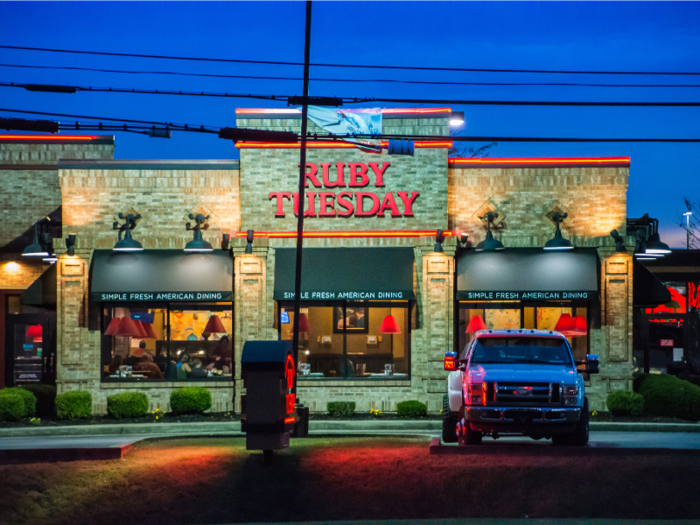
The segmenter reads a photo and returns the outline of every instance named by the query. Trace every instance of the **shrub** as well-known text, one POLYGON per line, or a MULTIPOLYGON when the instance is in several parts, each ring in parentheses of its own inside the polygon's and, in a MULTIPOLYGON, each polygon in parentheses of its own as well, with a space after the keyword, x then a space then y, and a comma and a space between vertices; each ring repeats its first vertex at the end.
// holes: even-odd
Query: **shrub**
POLYGON ((25 410, 25 406, 23 398, 15 394, 8 394, 0 396, 0 421, 16 421, 23 417, 25 410))
POLYGON ((37 398, 30 392, 20 387, 13 387, 0 390, 0 396, 9 395, 17 395, 23 400, 24 406, 22 417, 32 417, 35 415, 36 411, 37 398))
POLYGON ((397 416, 403 418, 412 418, 423 417, 427 415, 427 406, 423 403, 419 401, 415 400, 410 400, 406 401, 397 403, 397 416))
POLYGON ((116 419, 129 418, 133 418, 143 416, 148 410, 148 399, 145 393, 139 392, 127 392, 108 396, 107 401, 107 410, 110 416, 116 419))
POLYGON ((86 418, 92 416, 92 397, 90 392, 82 391, 71 391, 56 396, 55 404, 56 406, 56 415, 58 419, 73 419, 86 418))
POLYGON ((210 408, 212 404, 212 399, 211 394, 205 387, 185 387, 171 391, 170 402, 171 410, 176 414, 183 414, 202 413, 210 408))
POLYGON ((620 390, 612 392, 607 396, 606 403, 609 410, 614 416, 642 416, 644 404, 644 399, 642 395, 634 392, 620 390))
POLYGON ((653 374, 648 376, 639 384, 639 393, 644 397, 644 413, 652 415, 674 417, 695 421, 700 420, 700 387, 671 375, 659 375, 653 374))
POLYGON ((327 402, 327 409, 329 414, 334 417, 351 417, 355 414, 356 402, 339 401, 337 402, 327 402))
POLYGON ((22 388, 34 394, 37 400, 36 407, 36 415, 42 417, 52 417, 55 413, 56 387, 51 385, 37 384, 31 384, 29 385, 24 385, 22 388))

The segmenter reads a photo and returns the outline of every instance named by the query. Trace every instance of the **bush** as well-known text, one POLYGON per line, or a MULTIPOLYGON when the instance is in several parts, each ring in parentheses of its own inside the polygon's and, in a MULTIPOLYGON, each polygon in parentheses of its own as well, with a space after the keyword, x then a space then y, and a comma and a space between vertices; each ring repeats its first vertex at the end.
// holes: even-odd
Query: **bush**
POLYGON ((32 417, 35 415, 36 411, 37 398, 30 392, 20 387, 13 387, 0 390, 0 396, 9 395, 17 395, 23 400, 24 406, 23 414, 19 417, 32 417))
POLYGON ((334 417, 351 417, 355 414, 356 402, 339 401, 337 402, 327 402, 327 409, 329 414, 334 417))
POLYGON ((639 383, 639 393, 644 397, 644 413, 652 415, 674 417, 695 421, 700 420, 700 387, 689 382, 680 379, 674 376, 650 374, 639 383))
POLYGON ((133 418, 143 416, 148 410, 148 399, 146 394, 141 392, 127 392, 108 396, 107 401, 107 410, 110 416, 116 419, 129 418, 133 418))
POLYGON ((612 392, 607 396, 606 403, 609 410, 614 416, 642 416, 644 404, 644 399, 642 395, 634 392, 620 390, 612 392))
POLYGON ((23 417, 25 410, 25 404, 23 398, 15 394, 8 394, 0 396, 0 421, 16 421, 23 417))
POLYGON ((92 416, 92 397, 90 392, 82 391, 72 391, 57 395, 55 401, 57 419, 73 419, 86 418, 92 416))
POLYGON ((415 400, 408 400, 410 401, 399 402, 397 405, 397 416, 403 418, 412 418, 423 417, 427 415, 427 406, 423 403, 419 401, 415 400))
POLYGON ((51 385, 37 384, 31 384, 29 385, 24 385, 22 388, 34 394, 37 400, 36 407, 36 415, 40 417, 52 417, 55 413, 56 387, 51 385))
POLYGON ((202 413, 210 408, 212 404, 212 399, 211 394, 205 387, 186 387, 171 391, 170 400, 171 411, 176 414, 185 414, 202 413))

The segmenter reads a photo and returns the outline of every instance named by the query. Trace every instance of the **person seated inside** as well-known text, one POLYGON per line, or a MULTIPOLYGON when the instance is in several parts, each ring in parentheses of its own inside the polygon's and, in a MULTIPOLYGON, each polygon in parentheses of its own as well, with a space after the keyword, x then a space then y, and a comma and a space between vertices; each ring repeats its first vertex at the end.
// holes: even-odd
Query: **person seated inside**
POLYGON ((123 361, 123 356, 120 354, 118 354, 114 356, 112 361, 108 368, 109 372, 110 375, 114 375, 118 373, 120 369, 120 367, 124 364, 123 361))
POLYGON ((202 362, 198 359, 194 359, 192 363, 193 369, 188 375, 189 378, 203 378, 207 377, 207 372, 202 366, 202 362))
POLYGON ((162 379, 162 373, 159 367, 153 362, 153 358, 148 354, 144 353, 141 358, 141 360, 134 368, 134 372, 140 373, 144 375, 149 378, 158 379, 162 379))
POLYGON ((232 360, 232 352, 229 336, 224 336, 220 339, 219 343, 210 355, 210 362, 207 368, 210 369, 216 368, 218 370, 223 370, 226 366, 230 371, 232 360))
POLYGON ((177 379, 187 379, 187 378, 192 370, 189 363, 190 361, 190 356, 186 353, 182 353, 180 358, 180 362, 178 363, 177 374, 177 379))

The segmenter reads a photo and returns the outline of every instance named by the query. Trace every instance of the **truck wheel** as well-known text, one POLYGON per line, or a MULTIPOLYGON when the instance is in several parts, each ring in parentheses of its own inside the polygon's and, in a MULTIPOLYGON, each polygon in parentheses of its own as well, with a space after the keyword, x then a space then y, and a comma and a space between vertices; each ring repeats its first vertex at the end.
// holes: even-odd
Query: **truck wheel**
POLYGON ((583 446, 587 445, 589 438, 589 406, 588 399, 584 397, 584 404, 580 418, 576 425, 575 430, 569 434, 556 434, 552 436, 552 441, 554 445, 583 446))
POLYGON ((475 445, 480 445, 482 442, 482 432, 472 430, 469 423, 466 418, 466 414, 464 414, 464 409, 459 412, 464 416, 461 421, 463 428, 463 432, 458 435, 458 443, 460 446, 475 445))
POLYGON ((445 443, 453 443, 457 442, 456 426, 458 421, 458 413, 456 412, 450 411, 449 400, 449 395, 444 395, 443 399, 442 422, 442 441, 445 443))

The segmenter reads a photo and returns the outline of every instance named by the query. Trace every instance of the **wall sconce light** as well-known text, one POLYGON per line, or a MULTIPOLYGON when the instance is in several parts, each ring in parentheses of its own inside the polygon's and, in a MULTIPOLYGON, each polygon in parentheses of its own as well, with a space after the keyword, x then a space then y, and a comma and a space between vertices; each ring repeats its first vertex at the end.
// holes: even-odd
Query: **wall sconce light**
POLYGON ((615 229, 610 232, 611 237, 615 240, 616 244, 616 253, 625 253, 626 251, 624 247, 623 239, 622 237, 616 229, 615 229))
POLYGON ((141 218, 140 214, 135 215, 129 214, 125 216, 119 212, 118 217, 126 221, 124 225, 120 226, 117 222, 113 223, 113 229, 119 231, 119 238, 113 249, 115 251, 143 251, 143 246, 137 241, 132 238, 131 231, 135 228, 137 220, 141 218), (122 240, 121 235, 124 231, 124 237, 122 240))
POLYGON ((194 230, 194 235, 193 240, 187 243, 184 249, 187 252, 208 252, 213 251, 213 247, 210 243, 203 240, 201 231, 208 229, 208 224, 203 225, 201 224, 208 220, 210 216, 203 216, 201 213, 194 216, 190 213, 188 216, 190 220, 195 220, 196 224, 193 229, 188 222, 185 229, 189 230, 194 230))
POLYGON ((556 225, 555 236, 545 243, 544 250, 570 250, 574 248, 570 241, 562 236, 560 228, 560 223, 569 215, 566 213, 554 212, 552 218, 556 225))
POLYGON ((494 219, 498 218, 498 213, 488 212, 484 216, 480 217, 481 220, 486 219, 487 223, 487 235, 485 240, 480 242, 476 247, 474 251, 480 252, 485 251, 489 252, 496 251, 501 251, 505 249, 503 244, 493 237, 491 230, 491 224, 494 219))
POLYGON ((75 253, 76 234, 70 232, 68 236, 65 240, 65 244, 67 249, 67 255, 72 256, 76 255, 75 254, 75 253))
POLYGON ((247 234, 246 237, 247 243, 245 249, 245 254, 252 254, 252 245, 254 238, 254 230, 247 230, 247 234))
POLYGON ((49 255, 48 250, 43 246, 48 243, 46 241, 50 240, 48 233, 42 233, 41 235, 43 243, 39 240, 38 224, 34 224, 34 236, 33 241, 30 245, 26 247, 22 254, 23 256, 32 257, 48 257, 49 255))
POLYGON ((444 253, 443 246, 442 248, 442 244, 444 241, 444 234, 443 230, 439 229, 436 232, 436 243, 434 247, 434 252, 437 253, 444 253))

